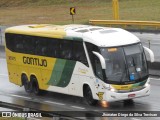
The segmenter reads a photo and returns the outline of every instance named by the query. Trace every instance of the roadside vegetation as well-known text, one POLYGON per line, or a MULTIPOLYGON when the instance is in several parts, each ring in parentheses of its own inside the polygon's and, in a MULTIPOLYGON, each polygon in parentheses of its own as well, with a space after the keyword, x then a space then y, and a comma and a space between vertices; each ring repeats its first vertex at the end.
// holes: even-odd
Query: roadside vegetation
MULTIPOLYGON (((112 0, 0 0, 0 25, 13 25, 28 24, 41 23, 62 24, 71 24, 72 22, 72 17, 69 12, 69 8, 72 7, 76 7, 76 15, 74 15, 75 23, 88 24, 89 19, 100 19, 111 20, 113 19, 112 10, 112 0)), ((160 0, 119 0, 120 14, 120 19, 123 20, 135 20, 154 21, 159 21, 160 19, 160 0)))

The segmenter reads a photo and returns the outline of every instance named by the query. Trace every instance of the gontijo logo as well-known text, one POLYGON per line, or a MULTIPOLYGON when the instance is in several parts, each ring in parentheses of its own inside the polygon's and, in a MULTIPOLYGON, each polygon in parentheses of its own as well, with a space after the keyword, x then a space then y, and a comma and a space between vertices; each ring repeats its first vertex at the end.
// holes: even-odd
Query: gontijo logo
POLYGON ((23 56, 23 63, 26 64, 34 65, 38 66, 42 66, 47 67, 47 60, 46 59, 42 59, 30 57, 23 56))

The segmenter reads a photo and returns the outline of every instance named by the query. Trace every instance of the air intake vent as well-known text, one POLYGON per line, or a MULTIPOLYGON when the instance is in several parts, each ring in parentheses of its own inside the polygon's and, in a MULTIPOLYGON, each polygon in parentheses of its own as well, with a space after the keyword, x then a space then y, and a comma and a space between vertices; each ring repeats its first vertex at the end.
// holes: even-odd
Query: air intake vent
POLYGON ((115 30, 104 30, 99 32, 102 34, 111 33, 118 32, 115 30))
POLYGON ((75 32, 79 32, 84 33, 90 31, 87 29, 81 29, 83 30, 78 30, 75 32))

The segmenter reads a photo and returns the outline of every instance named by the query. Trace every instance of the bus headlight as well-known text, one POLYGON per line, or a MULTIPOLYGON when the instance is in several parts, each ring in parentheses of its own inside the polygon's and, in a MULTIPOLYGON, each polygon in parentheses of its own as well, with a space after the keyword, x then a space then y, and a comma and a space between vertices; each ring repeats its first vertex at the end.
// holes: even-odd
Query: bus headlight
POLYGON ((111 92, 115 92, 116 90, 113 88, 110 89, 111 92))

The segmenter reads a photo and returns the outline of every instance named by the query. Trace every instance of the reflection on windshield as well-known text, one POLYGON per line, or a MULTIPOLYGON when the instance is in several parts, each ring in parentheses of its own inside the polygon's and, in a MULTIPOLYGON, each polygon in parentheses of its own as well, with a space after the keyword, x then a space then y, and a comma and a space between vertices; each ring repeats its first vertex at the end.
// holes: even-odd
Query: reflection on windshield
POLYGON ((107 79, 110 81, 115 82, 121 82, 134 81, 144 77, 147 75, 148 75, 147 70, 146 62, 142 47, 140 44, 135 44, 137 45, 132 45, 124 47, 110 48, 101 48, 101 53, 105 59, 106 65, 106 71, 105 71, 107 79))
POLYGON ((142 47, 138 44, 139 45, 135 45, 124 47, 125 55, 126 55, 126 59, 128 67, 129 73, 129 77, 131 81, 134 80, 136 80, 145 76, 148 74, 147 71, 146 63, 143 51, 142 47))
POLYGON ((107 68, 105 72, 106 72, 107 79, 113 81, 118 81, 122 79, 122 78, 126 80, 127 79, 126 76, 127 71, 126 73, 125 59, 124 55, 123 48, 114 48, 114 51, 113 48, 102 48, 101 50, 102 54, 105 59, 106 63, 106 66, 107 68))

